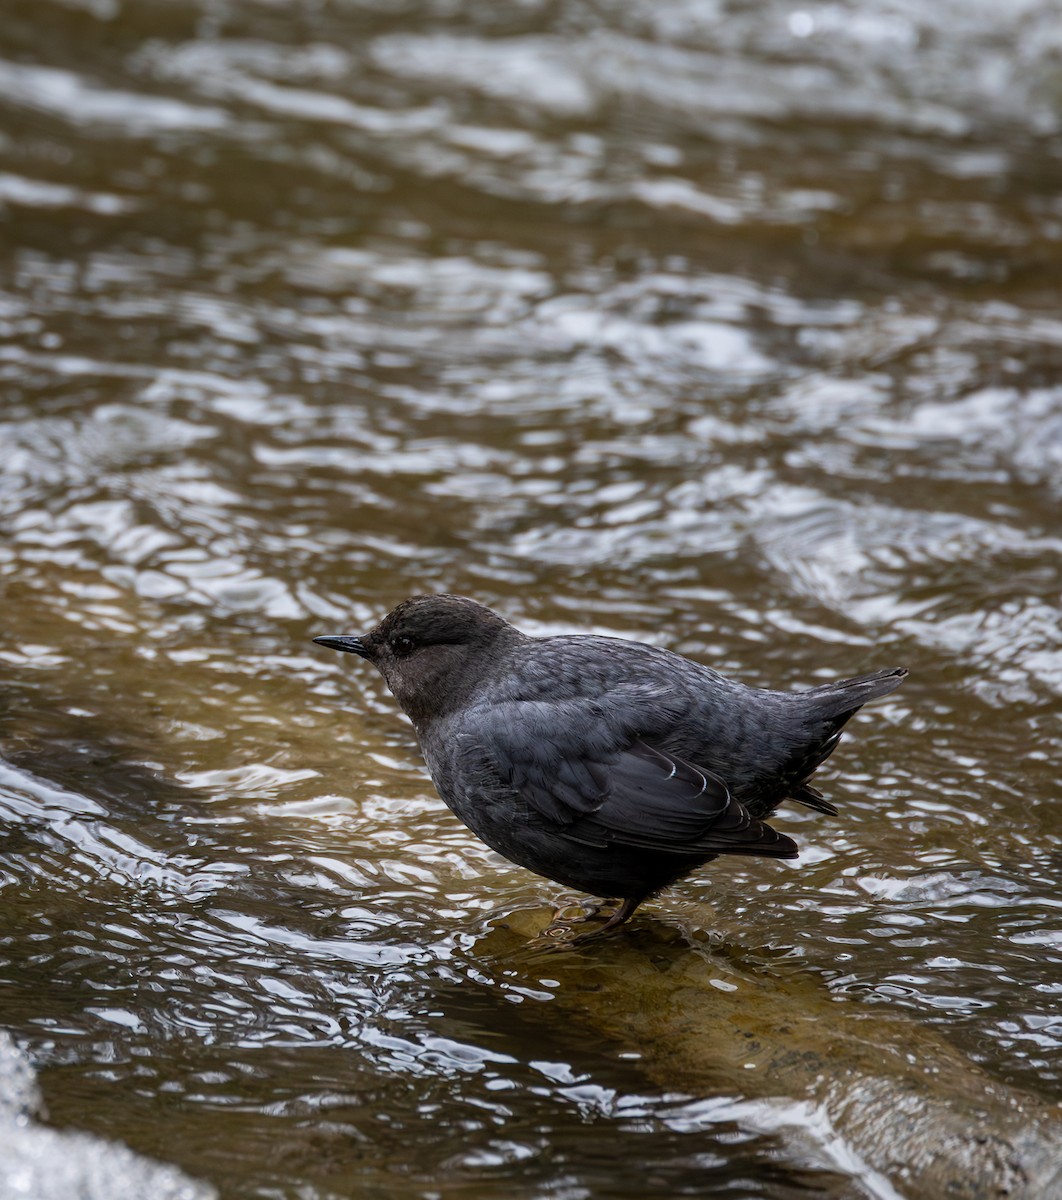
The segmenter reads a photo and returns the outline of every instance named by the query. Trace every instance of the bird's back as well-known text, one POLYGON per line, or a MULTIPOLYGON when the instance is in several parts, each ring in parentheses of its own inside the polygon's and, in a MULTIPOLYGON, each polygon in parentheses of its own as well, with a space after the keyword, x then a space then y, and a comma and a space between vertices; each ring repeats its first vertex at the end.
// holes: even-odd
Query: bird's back
POLYGON ((638 734, 646 741, 717 774, 755 817, 767 814, 789 796, 828 812, 832 810, 806 782, 837 744, 842 726, 865 703, 895 690, 907 673, 903 670, 884 671, 793 693, 754 689, 671 651, 642 643, 592 635, 566 635, 524 640, 511 648, 507 671, 495 675, 487 699, 561 702, 582 699, 596 703, 604 719, 631 720, 631 706, 641 707, 645 717, 638 734))

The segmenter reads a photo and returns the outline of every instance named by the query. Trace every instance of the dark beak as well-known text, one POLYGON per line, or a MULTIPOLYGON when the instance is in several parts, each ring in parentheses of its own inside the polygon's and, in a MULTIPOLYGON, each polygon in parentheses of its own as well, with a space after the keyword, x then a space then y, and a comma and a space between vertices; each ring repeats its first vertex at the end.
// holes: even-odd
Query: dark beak
POLYGON ((368 657, 369 652, 363 640, 356 636, 339 636, 327 635, 318 637, 312 639, 315 643, 338 651, 353 653, 363 657, 368 657))

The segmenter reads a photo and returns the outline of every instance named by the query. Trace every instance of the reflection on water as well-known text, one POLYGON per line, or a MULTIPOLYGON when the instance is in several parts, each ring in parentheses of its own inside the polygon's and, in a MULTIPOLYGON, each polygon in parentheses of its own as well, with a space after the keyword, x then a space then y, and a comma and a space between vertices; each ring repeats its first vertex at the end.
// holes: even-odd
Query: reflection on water
POLYGON ((552 899, 555 888, 499 861, 454 823, 430 789, 408 730, 376 678, 307 644, 314 632, 363 626, 411 591, 471 593, 533 631, 591 628, 660 641, 755 683, 787 686, 904 662, 914 673, 905 691, 856 721, 827 789, 841 817, 787 811, 782 824, 804 848, 798 864, 719 864, 644 911, 638 927, 676 927, 780 981, 796 978, 934 1028, 997 1078, 1049 1099, 1061 1098, 1058 752, 1062 431, 1057 5, 851 0, 841 3, 374 5, 8 0, 0 30, 0 569, 3 587, 0 837, 2 1021, 33 1054, 53 1120, 116 1138, 243 1196, 494 1195, 868 1194, 875 1181, 751 1117, 742 1097, 668 1091, 602 1031, 548 1025, 482 983, 479 942, 493 916, 552 899), (616 1170, 617 1136, 640 1172, 616 1170))

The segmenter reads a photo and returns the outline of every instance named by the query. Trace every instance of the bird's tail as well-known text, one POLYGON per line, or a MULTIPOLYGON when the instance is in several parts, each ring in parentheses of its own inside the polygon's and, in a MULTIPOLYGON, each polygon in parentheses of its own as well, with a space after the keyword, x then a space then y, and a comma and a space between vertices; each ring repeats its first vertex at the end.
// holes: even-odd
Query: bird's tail
POLYGON ((801 693, 801 699, 812 703, 818 716, 825 719, 850 716, 867 702, 885 696, 899 687, 908 674, 907 668, 894 668, 852 678, 836 681, 801 693))
POLYGON ((823 813, 836 816, 837 810, 810 782, 810 778, 835 749, 840 739, 843 726, 866 702, 885 696, 898 688, 909 672, 904 668, 895 668, 834 682, 794 695, 799 697, 805 723, 816 730, 809 746, 789 764, 792 780, 787 798, 823 813))

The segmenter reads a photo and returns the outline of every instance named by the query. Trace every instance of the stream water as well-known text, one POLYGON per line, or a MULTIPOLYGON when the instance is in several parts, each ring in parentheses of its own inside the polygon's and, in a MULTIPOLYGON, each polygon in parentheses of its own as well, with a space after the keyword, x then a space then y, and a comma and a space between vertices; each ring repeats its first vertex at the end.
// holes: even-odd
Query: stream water
POLYGON ((641 910, 630 938, 682 938, 771 979, 928 1028, 995 1079, 1048 1101, 1062 1101, 1062 832, 1057 764, 1062 746, 1062 6, 1054 0, 515 0, 461 4, 446 0, 2 0, 0 29, 0 1022, 33 1060, 52 1124, 112 1138, 214 1185, 223 1197, 611 1200, 628 1196, 864 1197, 880 1186, 843 1154, 824 1161, 749 1116, 742 1092, 666 1086, 610 1028, 541 1017, 572 970, 543 971, 540 990, 491 987, 482 942, 499 916, 548 905, 563 890, 498 860, 450 817, 427 781, 410 729, 367 665, 312 646, 314 634, 361 631, 407 594, 444 589, 477 597, 531 632, 593 630, 665 644, 757 685, 787 688, 899 664, 912 671, 904 689, 861 714, 820 780, 839 817, 788 808, 775 822, 803 847, 796 863, 719 862, 641 910))

